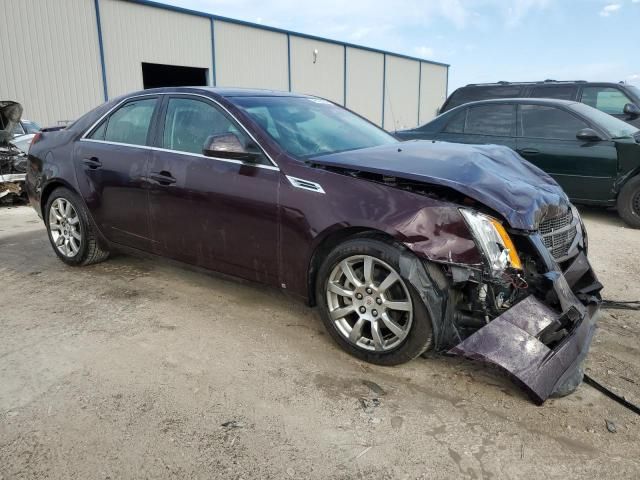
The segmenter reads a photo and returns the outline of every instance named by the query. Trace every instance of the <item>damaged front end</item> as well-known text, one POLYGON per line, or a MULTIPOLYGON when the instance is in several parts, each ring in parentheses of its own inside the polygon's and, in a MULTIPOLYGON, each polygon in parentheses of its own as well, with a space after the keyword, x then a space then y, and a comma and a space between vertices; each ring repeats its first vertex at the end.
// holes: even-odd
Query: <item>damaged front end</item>
POLYGON ((0 104, 0 198, 11 196, 19 196, 23 194, 23 189, 25 181, 27 165, 27 154, 14 144, 13 132, 20 119, 22 113, 22 109, 21 105, 15 102, 2 101, 0 104))
POLYGON ((444 318, 447 324, 443 329, 441 348, 446 349, 451 346, 449 353, 494 364, 509 373, 523 386, 537 403, 542 403, 551 395, 561 396, 572 392, 582 380, 582 363, 588 351, 595 328, 594 316, 599 307, 601 286, 586 257, 587 245, 586 232, 575 207, 569 205, 565 211, 555 209, 546 213, 536 231, 498 231, 495 239, 487 231, 483 240, 478 239, 482 234, 469 222, 487 261, 484 269, 467 268, 453 265, 446 268, 450 281, 448 314, 444 318), (494 255, 487 251, 487 244, 496 248, 494 255))

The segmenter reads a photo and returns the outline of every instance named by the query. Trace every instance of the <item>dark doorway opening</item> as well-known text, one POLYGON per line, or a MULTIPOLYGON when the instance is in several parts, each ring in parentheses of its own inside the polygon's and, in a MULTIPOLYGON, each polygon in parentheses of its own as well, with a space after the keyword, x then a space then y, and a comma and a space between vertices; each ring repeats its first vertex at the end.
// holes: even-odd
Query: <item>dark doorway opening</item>
POLYGON ((143 89, 177 86, 207 86, 207 68, 200 68, 148 63, 142 63, 143 85, 143 89))

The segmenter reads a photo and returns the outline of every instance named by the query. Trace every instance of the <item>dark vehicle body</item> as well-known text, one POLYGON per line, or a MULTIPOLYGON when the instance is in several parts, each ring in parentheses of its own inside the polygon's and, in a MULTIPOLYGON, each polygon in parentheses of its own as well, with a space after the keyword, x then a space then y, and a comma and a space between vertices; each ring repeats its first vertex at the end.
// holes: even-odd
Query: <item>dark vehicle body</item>
MULTIPOLYGON (((504 147, 466 146, 427 142, 400 143, 359 117, 323 99, 287 93, 242 89, 167 88, 137 92, 100 106, 63 130, 42 133, 30 148, 27 188, 32 206, 45 220, 54 250, 66 263, 79 264, 75 257, 65 258, 59 253, 50 227, 53 197, 74 202, 77 209, 87 213, 85 232, 95 230, 93 252, 115 250, 150 253, 283 289, 320 308, 327 328, 342 347, 360 358, 386 365, 409 360, 428 348, 483 359, 500 366, 522 382, 536 401, 574 389, 593 334, 601 287, 588 262, 586 233, 578 214, 558 185, 545 173, 527 163, 504 147), (405 343, 387 352, 345 346, 327 318, 337 312, 326 307, 332 288, 326 272, 345 263, 340 250, 345 244, 355 257, 370 255, 405 281, 414 301, 414 324, 418 327, 420 309, 429 320, 424 347, 387 363, 385 355, 397 355, 416 334, 413 326, 405 343), (308 149, 315 130, 324 128, 305 108, 348 119, 381 137, 381 145, 323 152, 315 143, 311 155, 294 154, 282 145, 308 149), (219 112, 232 127, 207 139, 201 151, 186 151, 194 135, 204 139, 209 133, 195 130, 215 127, 200 121, 183 134, 171 136, 172 122, 170 112, 178 101, 198 102, 219 112), (496 274, 470 223, 489 220, 516 245, 500 252, 501 263, 496 274), (149 130, 141 130, 135 121, 120 126, 121 112, 147 101, 149 130), (508 267, 503 255, 515 255, 515 249, 523 260, 519 270, 508 267), (108 141, 111 121, 120 141, 108 141), (274 105, 284 107, 287 114, 278 119, 274 105)), ((347 139, 359 134, 357 130, 343 133, 347 139)), ((377 281, 368 290, 384 289, 377 281)), ((341 133, 332 131, 324 138, 333 138, 341 133)))
POLYGON ((493 99, 518 98, 548 98, 581 102, 640 128, 640 88, 625 83, 547 80, 536 82, 501 82, 490 84, 472 84, 456 89, 447 99, 441 108, 439 113, 444 113, 460 105, 471 102, 493 99))
POLYGON ((460 106, 415 129, 396 132, 396 136, 403 140, 420 139, 462 143, 503 145, 513 149, 524 158, 551 175, 563 188, 571 200, 577 203, 605 206, 618 206, 621 215, 632 226, 640 226, 640 188, 636 185, 640 167, 640 130, 577 102, 547 99, 505 99, 474 102, 460 106), (631 190, 624 196, 625 189, 631 190))

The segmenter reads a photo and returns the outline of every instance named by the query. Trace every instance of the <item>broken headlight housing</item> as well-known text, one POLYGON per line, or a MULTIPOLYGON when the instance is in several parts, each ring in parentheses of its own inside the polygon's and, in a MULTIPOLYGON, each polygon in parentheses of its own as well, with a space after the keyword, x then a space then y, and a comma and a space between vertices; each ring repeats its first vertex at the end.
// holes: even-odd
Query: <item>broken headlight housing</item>
POLYGON ((485 215, 473 210, 462 208, 460 210, 475 239, 476 243, 483 253, 488 262, 492 276, 499 276, 509 267, 516 269, 522 269, 522 264, 512 241, 501 222, 491 216, 485 215))

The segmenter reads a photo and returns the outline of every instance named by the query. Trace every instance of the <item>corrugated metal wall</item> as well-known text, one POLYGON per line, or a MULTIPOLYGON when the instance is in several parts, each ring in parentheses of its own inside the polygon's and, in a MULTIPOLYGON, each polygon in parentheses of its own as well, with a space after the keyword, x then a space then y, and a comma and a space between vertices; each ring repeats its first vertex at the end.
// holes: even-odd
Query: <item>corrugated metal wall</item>
POLYGON ((216 71, 216 85, 221 86, 227 86, 265 88, 280 90, 288 90, 288 68, 287 35, 280 33, 214 20, 216 71))
POLYGON ((0 70, 0 99, 18 100, 25 105, 25 117, 47 125, 74 119, 104 101, 104 90, 95 5, 99 5, 108 98, 143 88, 142 62, 208 69, 210 85, 215 78, 217 85, 288 90, 317 95, 343 104, 389 130, 414 127, 431 119, 446 97, 448 67, 306 36, 299 34, 235 21, 170 7, 160 8, 133 0, 2 0, 4 16, 0 30, 0 44, 4 56, 0 70))
POLYGON ((447 83, 448 81, 447 68, 442 66, 421 62, 421 69, 420 114, 419 124, 423 124, 431 120, 437 115, 437 111, 443 104, 446 99, 447 93, 447 83))
POLYGON ((100 0, 100 8, 107 79, 108 95, 112 97, 143 88, 141 63, 145 62, 204 68, 209 69, 209 75, 212 75, 212 48, 210 19, 117 0, 100 0))
POLYGON ((384 128, 390 131, 415 127, 418 121, 419 74, 419 62, 391 55, 386 55, 385 88, 384 113, 384 128))
POLYGON ((298 37, 291 34, 290 39, 291 71, 291 87, 292 91, 320 96, 340 104, 344 103, 344 46, 316 40, 298 37), (317 55, 313 54, 317 49, 317 55))
POLYGON ((350 47, 346 49, 346 107, 364 116, 378 125, 382 124, 383 79, 384 71, 384 55, 379 53, 350 47))
POLYGON ((46 125, 54 125, 60 121, 71 120, 104 101, 96 22, 93 2, 85 0, 58 0, 54 2, 44 2, 40 0, 2 0, 2 17, 0 21, 0 46, 2 53, 0 72, 0 100, 14 100, 24 104, 24 117, 46 125))

